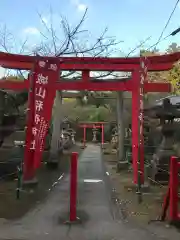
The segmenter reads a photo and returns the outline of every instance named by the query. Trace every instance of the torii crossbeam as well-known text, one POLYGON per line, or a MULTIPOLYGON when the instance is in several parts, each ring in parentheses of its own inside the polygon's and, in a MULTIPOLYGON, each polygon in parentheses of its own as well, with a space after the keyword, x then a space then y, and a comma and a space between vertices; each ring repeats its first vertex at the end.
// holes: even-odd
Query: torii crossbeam
MULTIPOLYGON (((47 125, 49 122, 50 111, 53 103, 52 99, 54 98, 56 90, 75 90, 104 91, 128 91, 132 92, 132 151, 134 175, 134 182, 137 183, 137 177, 138 169, 137 164, 138 160, 139 138, 138 139, 139 131, 138 125, 139 123, 139 112, 140 114, 139 104, 140 94, 139 89, 141 76, 140 69, 140 57, 128 58, 113 58, 91 57, 61 57, 57 58, 53 57, 47 57, 31 56, 12 54, 1 52, 0 55, 0 65, 5 68, 28 70, 33 73, 29 79, 22 82, 17 82, 4 80, 0 81, 0 88, 16 90, 33 89, 29 94, 31 100, 30 109, 30 116, 28 122, 27 138, 30 140, 33 125, 28 123, 35 121, 32 117, 35 112, 34 106, 36 97, 35 89, 42 86, 36 84, 38 74, 46 74, 49 78, 48 87, 44 88, 48 91, 48 97, 51 96, 51 105, 45 118, 47 125), (122 71, 131 72, 132 76, 130 80, 118 80, 111 82, 94 82, 90 77, 90 71, 122 71), (82 71, 82 79, 75 81, 65 81, 59 77, 62 70, 77 71, 82 71), (45 69, 41 69, 38 65, 41 62, 47 63, 46 65, 50 66, 54 64, 57 66, 56 73, 50 73, 49 68, 45 69)), ((173 54, 168 54, 164 55, 147 57, 148 63, 148 71, 167 71, 171 69, 174 63, 180 59, 180 53, 175 53, 173 54)), ((144 92, 171 92, 171 85, 168 83, 150 83, 146 81, 143 85, 144 87, 144 92)), ((35 173, 34 164, 34 160, 27 155, 25 158, 24 162, 26 166, 24 173, 24 179, 32 178, 35 173), (29 160, 25 159, 29 157, 29 160)), ((143 174, 144 160, 141 158, 142 176, 143 174)), ((36 159, 37 156, 42 157, 37 153, 37 149, 33 149, 33 151, 38 154, 33 155, 36 159)), ((26 149, 30 146, 26 145, 26 149)), ((43 151, 43 147, 42 145, 41 151, 43 151)))

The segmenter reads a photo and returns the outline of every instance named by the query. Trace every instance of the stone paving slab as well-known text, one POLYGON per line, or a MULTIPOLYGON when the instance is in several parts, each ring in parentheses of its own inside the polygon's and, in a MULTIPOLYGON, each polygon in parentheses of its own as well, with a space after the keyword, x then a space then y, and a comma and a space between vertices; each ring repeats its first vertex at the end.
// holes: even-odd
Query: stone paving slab
MULTIPOLYGON (((79 160, 78 183, 78 209, 77 213, 81 220, 81 224, 77 225, 71 225, 71 226, 64 224, 64 220, 68 220, 69 204, 69 176, 67 175, 57 183, 53 190, 49 194, 48 198, 25 216, 18 221, 0 224, 0 239, 17 240, 25 239, 29 240, 33 239, 34 240, 38 239, 51 240, 57 239, 64 240, 68 239, 75 240, 133 240, 150 240, 163 239, 154 235, 151 232, 123 222, 122 218, 114 219, 113 211, 114 207, 109 195, 110 190, 106 180, 107 176, 105 173, 101 158, 101 151, 99 147, 94 145, 89 145, 81 155, 79 160)), ((173 238, 173 240, 180 238, 173 238)))

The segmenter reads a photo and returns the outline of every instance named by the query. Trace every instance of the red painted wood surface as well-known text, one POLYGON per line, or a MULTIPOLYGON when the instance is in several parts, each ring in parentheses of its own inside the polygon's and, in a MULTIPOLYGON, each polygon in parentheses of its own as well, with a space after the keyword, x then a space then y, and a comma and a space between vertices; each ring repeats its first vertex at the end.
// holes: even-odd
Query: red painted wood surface
POLYGON ((180 212, 178 212, 178 198, 179 180, 179 174, 178 176, 179 168, 180 166, 179 166, 177 157, 172 156, 170 162, 170 185, 169 183, 170 189, 170 201, 169 205, 170 209, 169 210, 170 221, 175 221, 180 220, 180 212))
POLYGON ((77 175, 78 159, 78 153, 76 152, 72 152, 71 158, 71 162, 70 179, 70 218, 70 222, 73 222, 77 220, 77 175))
MULTIPOLYGON (((123 82, 121 79, 121 82, 93 82, 88 82, 84 83, 83 81, 73 82, 56 82, 55 88, 58 90, 83 90, 85 89, 91 91, 118 91, 116 90, 123 91, 132 91, 133 87, 132 80, 129 80, 129 82, 123 82)), ((29 81, 27 80, 22 81, 12 80, 13 81, 7 80, 0 80, 0 88, 5 89, 22 90, 29 89, 29 81)), ((145 87, 144 85, 145 92, 170 92, 171 90, 171 84, 169 83, 151 83, 145 82, 145 87)))
MULTIPOLYGON (((139 65, 140 61, 140 57, 126 58, 116 58, 96 57, 60 57, 59 59, 59 63, 66 68, 71 65, 70 70, 74 69, 73 65, 75 65, 75 63, 80 64, 93 64, 95 68, 97 68, 96 63, 104 65, 105 64, 109 65, 110 64, 119 64, 117 65, 127 64, 127 70, 128 68, 128 64, 133 64, 136 69, 135 65, 139 65)), ((25 69, 32 69, 32 64, 41 57, 35 56, 24 55, 16 54, 12 54, 8 53, 0 52, 0 64, 4 63, 4 67, 6 66, 11 68, 13 64, 15 64, 19 65, 19 67, 23 69, 25 66, 25 69), (9 66, 8 64, 9 61, 9 66)), ((169 54, 156 56, 149 56, 148 59, 151 68, 151 64, 155 64, 157 66, 158 63, 162 64, 163 63, 173 63, 179 60, 180 58, 180 52, 176 52, 176 53, 169 54)), ((43 57, 47 59, 55 58, 53 57, 43 57)), ((93 67, 89 70, 93 70, 93 67)))
MULTIPOLYGON (((120 63, 105 63, 107 64, 101 63, 96 63, 96 61, 93 62, 95 63, 88 63, 87 61, 83 63, 73 63, 73 59, 72 58, 72 63, 70 62, 63 61, 60 65, 61 70, 68 71, 66 70, 79 71, 83 70, 96 71, 134 71, 135 69, 139 64, 138 63, 132 64, 134 63, 126 63, 128 64, 120 63)), ((33 63, 25 62, 20 62, 12 61, 0 60, 0 65, 5 68, 17 69, 30 70, 33 68, 33 63)), ((165 63, 151 63, 149 67, 149 71, 167 71, 171 69, 172 67, 173 62, 169 62, 165 63)))

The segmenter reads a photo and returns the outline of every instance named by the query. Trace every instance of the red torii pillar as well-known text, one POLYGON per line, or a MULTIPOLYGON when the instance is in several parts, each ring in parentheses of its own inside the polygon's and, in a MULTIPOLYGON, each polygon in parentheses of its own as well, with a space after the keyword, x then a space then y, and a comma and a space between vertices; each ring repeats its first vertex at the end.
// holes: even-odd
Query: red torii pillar
MULTIPOLYGON (((140 65, 139 64, 139 68, 138 68, 133 72, 132 73, 133 82, 132 93, 132 145, 133 167, 133 181, 136 185, 138 181, 138 172, 141 176, 141 184, 144 184, 144 143, 143 122, 144 117, 143 108, 143 99, 144 93, 151 92, 170 92, 171 90, 171 84, 167 83, 153 83, 147 82, 146 75, 145 77, 146 74, 142 69, 140 65), (142 83, 142 78, 144 78, 143 82, 142 83)), ((148 67, 147 63, 148 63, 147 58, 146 60, 142 57, 140 64, 142 64, 142 60, 146 65, 148 72, 148 67)))

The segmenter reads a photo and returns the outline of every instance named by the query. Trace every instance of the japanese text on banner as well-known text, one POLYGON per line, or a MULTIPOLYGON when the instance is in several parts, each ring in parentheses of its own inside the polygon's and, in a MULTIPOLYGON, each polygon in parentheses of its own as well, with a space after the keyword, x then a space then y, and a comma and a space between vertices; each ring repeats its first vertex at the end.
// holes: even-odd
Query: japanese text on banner
MULTIPOLYGON (((48 76, 52 75, 52 72, 57 72, 58 69, 57 64, 54 64, 43 61, 39 61, 37 65, 36 71, 34 75, 35 86, 34 87, 34 96, 35 94, 34 100, 35 110, 34 119, 34 123, 32 128, 32 132, 33 138, 31 144, 31 149, 34 150, 42 152, 43 151, 45 138, 48 130, 49 124, 49 122, 51 115, 52 106, 55 94, 55 90, 53 94, 50 94, 50 90, 49 85, 55 83, 53 82, 51 77, 51 84, 49 81, 50 77, 48 76)), ((52 78, 56 79, 56 76, 52 78)))

